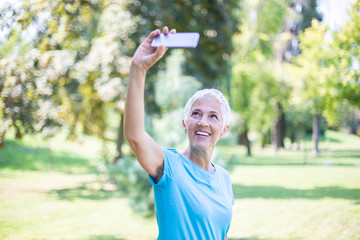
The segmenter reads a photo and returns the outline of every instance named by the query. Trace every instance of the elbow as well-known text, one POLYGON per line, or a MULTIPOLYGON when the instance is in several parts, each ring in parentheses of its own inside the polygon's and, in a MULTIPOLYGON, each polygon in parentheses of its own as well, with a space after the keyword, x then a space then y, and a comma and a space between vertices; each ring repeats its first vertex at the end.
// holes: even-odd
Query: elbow
POLYGON ((125 138, 129 144, 132 150, 135 151, 136 151, 137 147, 140 143, 140 141, 141 137, 134 133, 135 132, 125 130, 124 133, 125 138))
POLYGON ((137 140, 131 137, 125 137, 130 147, 135 154, 136 154, 139 143, 137 140))
POLYGON ((140 128, 133 124, 125 118, 123 130, 124 136, 127 141, 130 145, 131 146, 139 142, 142 136, 141 128, 140 128))
POLYGON ((126 121, 125 120, 124 129, 124 136, 130 147, 130 148, 134 151, 135 155, 141 145, 144 144, 144 141, 146 133, 141 127, 137 127, 137 126, 138 125, 128 124, 130 122, 126 121))
POLYGON ((125 138, 130 145, 133 143, 137 142, 136 139, 135 135, 132 133, 130 132, 132 131, 127 131, 125 128, 124 134, 125 138))
POLYGON ((125 128, 123 129, 124 131, 124 136, 127 141, 130 141, 132 139, 132 135, 131 135, 130 131, 125 128))
POLYGON ((124 136, 125 138, 129 143, 135 141, 136 137, 136 131, 134 131, 134 128, 130 127, 132 126, 127 123, 129 122, 125 120, 123 130, 124 136))

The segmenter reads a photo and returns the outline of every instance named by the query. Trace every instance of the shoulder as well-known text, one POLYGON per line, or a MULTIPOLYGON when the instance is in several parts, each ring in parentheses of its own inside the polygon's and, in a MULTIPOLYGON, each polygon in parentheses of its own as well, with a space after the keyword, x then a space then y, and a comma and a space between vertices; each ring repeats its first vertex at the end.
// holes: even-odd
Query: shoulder
POLYGON ((214 164, 216 169, 216 171, 218 171, 219 176, 223 178, 223 179, 229 183, 231 183, 230 175, 228 171, 224 168, 216 164, 214 164))
POLYGON ((231 176, 230 175, 229 172, 224 168, 222 166, 215 164, 214 165, 217 171, 218 171, 222 174, 231 176))
POLYGON ((168 148, 162 147, 163 152, 164 154, 164 158, 170 160, 170 159, 174 159, 178 158, 180 154, 177 150, 172 148, 168 148))
POLYGON ((164 152, 168 152, 172 154, 178 154, 179 153, 176 149, 172 148, 170 148, 162 147, 162 148, 164 152))
POLYGON ((232 186, 231 180, 229 172, 222 167, 217 165, 215 165, 216 168, 218 172, 219 180, 220 184, 223 184, 223 190, 224 190, 226 194, 224 195, 228 196, 229 202, 231 201, 232 205, 234 205, 234 198, 232 186))
POLYGON ((161 148, 163 149, 164 157, 164 169, 165 171, 169 171, 171 173, 177 169, 182 163, 181 159, 181 155, 176 149, 170 148, 161 148))
POLYGON ((155 179, 151 177, 150 178, 150 182, 155 186, 159 187, 165 184, 168 180, 168 179, 172 179, 174 175, 176 175, 178 171, 180 162, 179 159, 180 153, 175 149, 171 148, 161 147, 162 150, 164 155, 163 171, 161 176, 159 179, 155 179))

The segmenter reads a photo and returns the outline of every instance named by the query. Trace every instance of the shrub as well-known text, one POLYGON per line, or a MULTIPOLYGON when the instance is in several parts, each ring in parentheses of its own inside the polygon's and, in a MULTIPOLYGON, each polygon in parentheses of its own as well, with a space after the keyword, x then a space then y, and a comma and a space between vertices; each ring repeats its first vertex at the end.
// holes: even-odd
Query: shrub
POLYGON ((120 190, 127 194, 130 199, 130 204, 133 209, 137 212, 143 213, 147 215, 154 215, 154 200, 152 188, 147 174, 141 167, 137 161, 132 157, 123 157, 116 162, 108 165, 106 169, 106 173, 110 181, 115 184, 118 188, 120 190))

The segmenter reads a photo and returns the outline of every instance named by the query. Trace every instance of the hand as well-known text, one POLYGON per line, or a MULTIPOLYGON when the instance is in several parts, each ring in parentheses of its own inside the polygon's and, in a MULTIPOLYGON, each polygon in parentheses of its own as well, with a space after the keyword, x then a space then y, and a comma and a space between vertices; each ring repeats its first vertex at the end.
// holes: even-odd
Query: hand
MULTIPOLYGON (((151 32, 145 41, 141 43, 141 44, 137 49, 133 57, 132 61, 132 65, 134 65, 138 67, 142 70, 146 71, 152 66, 161 58, 162 58, 168 48, 164 46, 160 46, 156 48, 151 47, 151 43, 155 37, 159 35, 161 33, 159 29, 156 30, 151 32)), ((168 26, 163 28, 163 33, 166 34, 172 33, 176 33, 176 29, 173 29, 169 32, 168 26)))

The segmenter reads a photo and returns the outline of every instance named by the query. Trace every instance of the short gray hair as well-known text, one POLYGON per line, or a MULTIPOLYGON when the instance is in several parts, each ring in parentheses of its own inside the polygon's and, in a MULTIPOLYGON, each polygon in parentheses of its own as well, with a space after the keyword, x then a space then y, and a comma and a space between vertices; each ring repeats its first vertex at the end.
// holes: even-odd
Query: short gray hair
POLYGON ((191 109, 194 103, 199 99, 205 97, 212 97, 216 99, 220 103, 221 111, 221 115, 223 122, 223 127, 230 125, 230 107, 228 102, 222 92, 216 89, 212 88, 213 89, 203 89, 196 92, 187 102, 184 108, 184 122, 186 122, 186 120, 190 114, 191 109))

